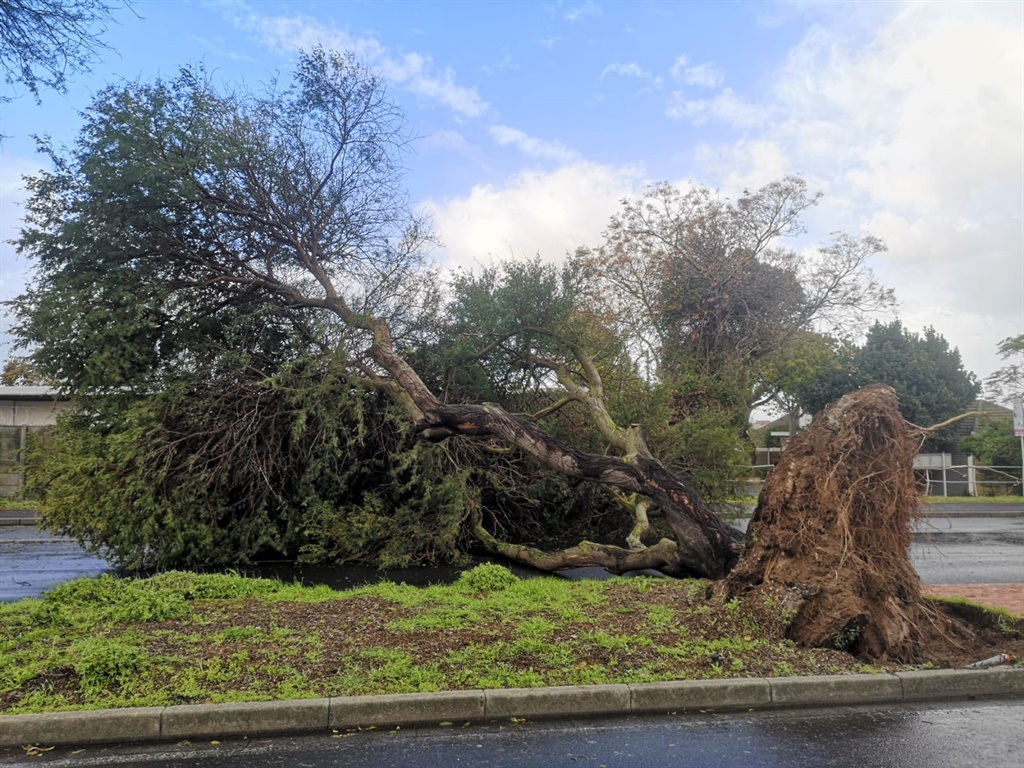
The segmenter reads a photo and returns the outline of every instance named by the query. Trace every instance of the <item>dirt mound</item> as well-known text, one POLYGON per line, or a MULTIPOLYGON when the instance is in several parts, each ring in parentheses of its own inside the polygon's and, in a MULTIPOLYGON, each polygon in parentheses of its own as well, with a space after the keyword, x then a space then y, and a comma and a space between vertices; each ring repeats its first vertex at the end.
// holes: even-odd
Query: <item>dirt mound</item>
POLYGON ((846 395, 817 415, 810 427, 792 440, 763 488, 747 533, 746 550, 727 580, 726 590, 738 596, 761 590, 769 592, 789 620, 787 635, 801 645, 842 649, 864 658, 912 663, 950 663, 987 644, 970 622, 921 597, 921 582, 909 559, 910 523, 920 506, 911 465, 920 445, 922 432, 902 419, 895 392, 887 386, 873 386, 846 395))

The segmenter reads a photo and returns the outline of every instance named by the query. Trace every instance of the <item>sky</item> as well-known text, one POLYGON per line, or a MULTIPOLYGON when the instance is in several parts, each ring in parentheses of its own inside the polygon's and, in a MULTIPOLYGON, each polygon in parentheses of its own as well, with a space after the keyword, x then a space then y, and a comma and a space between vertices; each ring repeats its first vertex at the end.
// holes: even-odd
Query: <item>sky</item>
MULTIPOLYGON (((73 143, 92 97, 109 84, 174 76, 181 66, 202 64, 217 82, 258 90, 276 74, 287 75, 299 50, 319 45, 352 51, 383 78, 417 138, 405 163, 412 205, 431 216, 440 243, 435 257, 444 268, 473 268, 496 258, 540 258, 555 263, 580 246, 598 246, 610 216, 651 183, 700 184, 731 198, 788 174, 798 174, 825 197, 806 217, 807 231, 795 248, 827 244, 835 231, 880 237, 889 248, 870 262, 878 280, 896 291, 899 319, 913 332, 932 326, 961 352, 965 367, 983 378, 1000 366, 996 343, 1024 331, 1024 2, 888 2, 579 0, 406 2, 329 0, 134 0, 132 9, 118 8, 91 73, 74 77, 66 94, 43 92, 41 105, 21 90, 0 111, 0 279, 0 301, 21 293, 32 271, 7 240, 18 236, 26 176, 46 167, 32 136, 46 133, 58 144, 73 143)), ((9 320, 0 317, 0 362, 10 354, 9 320)))

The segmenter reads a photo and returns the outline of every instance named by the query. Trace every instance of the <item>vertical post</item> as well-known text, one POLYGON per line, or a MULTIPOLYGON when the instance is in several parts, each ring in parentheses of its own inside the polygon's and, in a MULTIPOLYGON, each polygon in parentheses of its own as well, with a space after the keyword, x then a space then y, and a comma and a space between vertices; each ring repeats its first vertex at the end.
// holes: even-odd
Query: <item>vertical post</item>
MULTIPOLYGON (((1024 483, 1024 398, 1018 397, 1013 400, 1013 412, 1014 434, 1021 438, 1022 468, 1021 466, 1022 478, 1022 483, 1024 483)), ((1022 487, 1022 494, 1024 494, 1024 487, 1022 487)))
POLYGON ((947 470, 948 465, 947 458, 948 454, 942 454, 942 471, 943 497, 948 497, 947 470))
POLYGON ((979 495, 977 489, 977 474, 973 455, 968 455, 967 460, 968 495, 972 497, 976 497, 979 495))
POLYGON ((19 432, 19 438, 18 461, 20 469, 20 486, 18 490, 18 496, 23 498, 27 482, 26 471, 27 425, 21 424, 19 432))

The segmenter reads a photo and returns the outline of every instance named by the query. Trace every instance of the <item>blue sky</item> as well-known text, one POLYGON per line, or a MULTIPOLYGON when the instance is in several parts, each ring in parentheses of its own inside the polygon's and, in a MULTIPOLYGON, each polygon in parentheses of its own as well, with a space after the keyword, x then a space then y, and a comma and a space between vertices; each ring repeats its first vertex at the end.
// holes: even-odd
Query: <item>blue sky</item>
MULTIPOLYGON (((21 176, 42 168, 31 134, 48 133, 58 142, 73 141, 90 98, 108 83, 173 75, 181 65, 203 63, 216 79, 257 89, 276 72, 287 75, 297 49, 318 44, 351 50, 384 77, 418 138, 408 159, 407 186, 416 205, 431 214, 443 246, 436 255, 443 265, 471 267, 497 257, 559 259, 579 245, 595 245, 620 199, 656 181, 705 184, 731 196, 789 173, 800 173, 826 197, 808 218, 809 231, 795 248, 827 242, 834 231, 878 235, 890 248, 871 265, 883 283, 896 289, 903 321, 914 331, 930 324, 962 351, 967 367, 983 377, 999 366, 994 350, 999 339, 1024 332, 1024 6, 1019 2, 677 2, 588 0, 563 2, 389 2, 217 0, 135 0, 134 11, 118 10, 105 38, 109 44, 89 75, 77 76, 66 95, 44 91, 41 106, 24 94, 0 108, 0 129, 8 136, 0 147, 0 237, 16 236, 24 194, 21 176)), ((28 267, 6 243, 0 251, 0 300, 12 297, 23 287, 28 267)), ((8 354, 8 339, 0 333, 0 359, 8 354)))

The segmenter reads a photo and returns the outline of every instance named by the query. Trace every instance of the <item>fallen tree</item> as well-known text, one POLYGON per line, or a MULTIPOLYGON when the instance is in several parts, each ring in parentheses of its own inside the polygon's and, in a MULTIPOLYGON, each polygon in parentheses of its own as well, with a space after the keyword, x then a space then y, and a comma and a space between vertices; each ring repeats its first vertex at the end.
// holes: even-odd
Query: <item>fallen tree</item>
MULTIPOLYGON (((218 93, 199 73, 186 71, 173 81, 112 87, 98 97, 74 151, 62 153, 48 146, 56 171, 33 179, 20 250, 37 263, 37 284, 15 302, 21 339, 36 346, 35 361, 70 393, 87 397, 145 397, 191 376, 232 375, 233 364, 258 377, 261 355, 287 354, 267 336, 274 333, 321 350, 369 386, 389 395, 408 414, 428 441, 461 435, 490 450, 496 440, 511 445, 563 474, 621 490, 638 518, 628 548, 591 544, 540 558, 528 548, 515 548, 519 560, 550 569, 582 563, 585 552, 618 571, 651 566, 675 575, 725 576, 739 555, 742 536, 717 518, 688 484, 650 454, 638 426, 618 427, 605 408, 598 365, 569 339, 559 357, 530 359, 584 408, 616 456, 581 452, 549 436, 527 418, 493 405, 450 405, 433 393, 409 361, 424 333, 416 310, 435 301, 437 292, 423 263, 432 241, 422 222, 407 214, 397 158, 406 142, 401 114, 385 96, 382 83, 351 57, 319 50, 301 57, 293 88, 260 96, 218 93), (644 510, 653 502, 661 507, 676 540, 647 550, 643 547, 644 510), (220 328, 224 316, 248 318, 244 338, 254 348, 234 350, 220 328), (81 309, 74 318, 65 311, 68 300, 81 309)), ((496 551, 513 552, 492 536, 480 539, 496 551)), ((513 330, 543 336, 559 329, 521 327, 513 330)))

